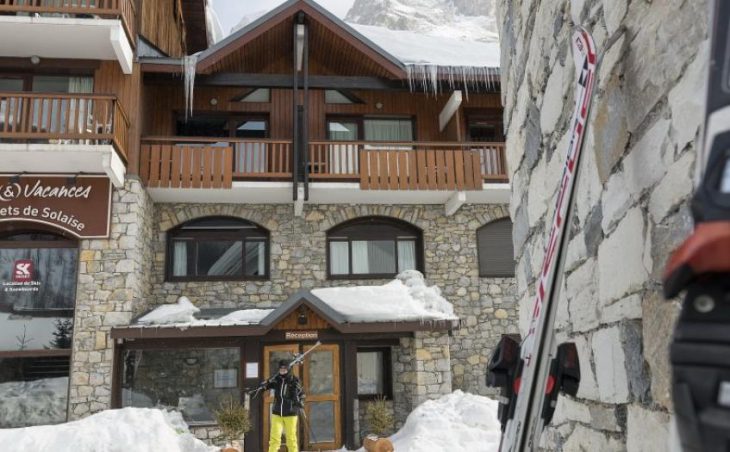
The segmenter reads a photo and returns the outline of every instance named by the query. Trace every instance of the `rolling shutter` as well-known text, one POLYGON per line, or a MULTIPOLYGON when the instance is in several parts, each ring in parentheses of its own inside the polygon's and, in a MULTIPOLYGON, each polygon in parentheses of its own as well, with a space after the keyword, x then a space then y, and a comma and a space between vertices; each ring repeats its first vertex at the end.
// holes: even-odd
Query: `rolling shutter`
POLYGON ((479 275, 482 277, 515 277, 515 266, 512 236, 512 221, 508 218, 504 218, 487 224, 477 230, 478 257, 479 263, 479 275))

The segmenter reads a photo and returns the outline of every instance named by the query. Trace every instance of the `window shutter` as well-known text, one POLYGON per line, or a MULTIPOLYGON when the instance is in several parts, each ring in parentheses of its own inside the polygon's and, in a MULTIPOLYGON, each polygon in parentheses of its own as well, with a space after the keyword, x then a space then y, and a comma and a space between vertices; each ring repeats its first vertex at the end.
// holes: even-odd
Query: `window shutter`
POLYGON ((487 224, 480 228, 477 232, 478 253, 479 265, 479 274, 483 277, 515 277, 515 266, 512 236, 512 221, 508 218, 504 218, 487 224))

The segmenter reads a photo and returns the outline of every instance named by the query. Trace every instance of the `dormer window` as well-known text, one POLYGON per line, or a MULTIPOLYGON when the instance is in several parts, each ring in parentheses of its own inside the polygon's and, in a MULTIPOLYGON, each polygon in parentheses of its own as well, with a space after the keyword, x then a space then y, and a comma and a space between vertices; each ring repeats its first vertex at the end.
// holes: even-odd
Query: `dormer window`
POLYGON ((359 99, 350 93, 338 90, 328 89, 330 90, 325 90, 325 104, 351 104, 364 103, 359 99))
POLYGON ((250 91, 232 100, 235 101, 245 103, 266 103, 270 102, 270 88, 259 88, 250 91))

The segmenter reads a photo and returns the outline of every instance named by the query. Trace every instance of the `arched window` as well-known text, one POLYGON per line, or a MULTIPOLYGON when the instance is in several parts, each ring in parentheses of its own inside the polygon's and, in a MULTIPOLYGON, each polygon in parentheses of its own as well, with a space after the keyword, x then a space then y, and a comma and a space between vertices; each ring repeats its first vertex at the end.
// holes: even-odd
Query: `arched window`
POLYGON ((328 233, 328 273, 331 278, 359 279, 364 278, 389 278, 404 270, 415 269, 423 272, 423 254, 422 233, 420 229, 403 221, 382 217, 368 217, 349 221, 334 227, 328 233))
POLYGON ((40 404, 45 407, 29 418, 22 410, 12 410, 5 416, 0 416, 0 428, 10 428, 64 422, 66 418, 67 397, 78 267, 78 243, 50 228, 32 224, 20 224, 9 227, 0 224, 0 383, 15 391, 18 399, 28 397, 27 404, 40 404), (22 389, 27 381, 34 381, 35 393, 22 389), (34 400, 41 391, 46 398, 42 401, 34 400))
POLYGON ((478 257, 479 263, 479 273, 481 277, 515 277, 515 266, 512 236, 512 221, 508 218, 498 219, 483 226, 477 230, 478 257))
POLYGON ((175 281, 206 280, 234 280, 265 279, 269 277, 269 234, 267 230, 251 222, 231 217, 208 217, 187 222, 168 232, 168 247, 167 272, 168 280, 175 281))

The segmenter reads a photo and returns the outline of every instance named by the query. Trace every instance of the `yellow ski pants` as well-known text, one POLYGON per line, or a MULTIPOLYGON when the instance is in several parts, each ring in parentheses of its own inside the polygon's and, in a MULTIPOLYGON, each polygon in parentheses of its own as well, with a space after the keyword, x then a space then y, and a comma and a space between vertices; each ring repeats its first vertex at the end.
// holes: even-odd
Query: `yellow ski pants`
POLYGON ((297 435, 297 416, 280 416, 273 414, 271 416, 271 425, 268 452, 278 452, 281 445, 281 441, 282 431, 286 436, 286 444, 288 452, 298 452, 297 435))

